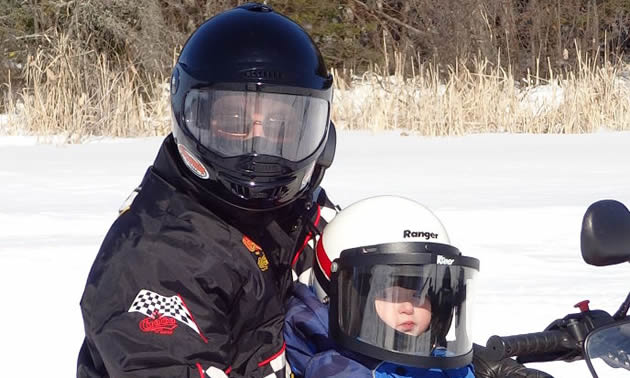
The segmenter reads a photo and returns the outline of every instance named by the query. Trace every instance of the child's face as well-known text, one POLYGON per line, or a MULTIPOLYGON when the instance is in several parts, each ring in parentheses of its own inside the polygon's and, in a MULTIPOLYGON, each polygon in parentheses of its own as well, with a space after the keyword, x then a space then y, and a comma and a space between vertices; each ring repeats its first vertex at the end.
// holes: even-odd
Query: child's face
POLYGON ((424 332, 429 326, 431 318, 431 304, 426 296, 418 297, 415 290, 397 286, 393 286, 383 290, 381 294, 375 301, 375 305, 376 311, 380 318, 389 326, 403 333, 414 336, 418 336, 424 332))

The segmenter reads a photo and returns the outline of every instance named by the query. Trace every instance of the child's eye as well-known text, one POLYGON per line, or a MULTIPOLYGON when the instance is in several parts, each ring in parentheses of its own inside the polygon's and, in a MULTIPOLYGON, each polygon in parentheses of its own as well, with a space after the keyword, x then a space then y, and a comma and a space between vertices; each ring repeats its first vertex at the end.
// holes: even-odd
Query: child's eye
POLYGON ((422 306, 426 301, 426 296, 422 295, 414 295, 412 298, 412 299, 415 303, 418 306, 422 306))
POLYGON ((424 301, 424 297, 422 296, 413 296, 413 300, 419 303, 423 303, 424 301))

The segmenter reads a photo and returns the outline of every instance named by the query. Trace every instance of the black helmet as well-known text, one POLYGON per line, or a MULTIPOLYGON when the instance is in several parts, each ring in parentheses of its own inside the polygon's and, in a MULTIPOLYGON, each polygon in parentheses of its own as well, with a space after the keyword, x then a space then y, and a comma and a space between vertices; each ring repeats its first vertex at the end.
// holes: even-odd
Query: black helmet
POLYGON ((262 4, 248 3, 217 15, 200 26, 188 39, 173 71, 171 83, 171 102, 173 118, 173 134, 183 161, 192 173, 192 179, 215 196, 229 204, 247 210, 270 210, 289 204, 318 185, 334 157, 336 138, 334 127, 330 121, 332 94, 332 77, 328 72, 321 54, 307 33, 293 21, 262 4))

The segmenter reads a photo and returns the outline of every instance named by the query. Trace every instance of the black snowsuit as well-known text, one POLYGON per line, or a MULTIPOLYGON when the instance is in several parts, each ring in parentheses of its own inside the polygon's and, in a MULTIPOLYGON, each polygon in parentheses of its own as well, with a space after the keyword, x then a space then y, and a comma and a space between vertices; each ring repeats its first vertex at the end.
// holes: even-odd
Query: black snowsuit
POLYGON ((92 266, 81 302, 86 336, 79 355, 77 377, 272 377, 285 377, 284 343, 282 333, 285 297, 292 284, 291 265, 294 259, 306 264, 312 260, 312 251, 305 241, 314 231, 319 218, 319 203, 326 197, 321 189, 316 202, 312 194, 272 213, 258 214, 231 208, 206 193, 189 178, 190 173, 180 160, 174 140, 171 135, 165 139, 153 166, 149 168, 129 209, 121 214, 111 227, 92 266), (295 253, 302 250, 299 260, 295 253))

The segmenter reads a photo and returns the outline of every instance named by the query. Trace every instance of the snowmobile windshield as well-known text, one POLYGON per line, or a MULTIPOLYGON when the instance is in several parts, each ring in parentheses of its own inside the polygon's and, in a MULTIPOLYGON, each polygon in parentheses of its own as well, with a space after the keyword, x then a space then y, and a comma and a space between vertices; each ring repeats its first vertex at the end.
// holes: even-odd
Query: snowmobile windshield
POLYGON ((326 100, 313 97, 274 93, 203 89, 193 89, 186 96, 184 107, 184 118, 187 129, 199 143, 209 150, 225 157, 230 157, 254 154, 278 157, 295 162, 303 160, 315 152, 325 137, 329 114, 329 105, 326 100))
POLYGON ((630 320, 625 320, 607 325, 594 330, 589 334, 585 341, 586 360, 591 372, 596 372, 598 377, 627 377, 630 369, 630 320))
POLYGON ((446 256, 428 253, 408 253, 406 258, 400 254, 377 253, 371 256, 345 260, 343 251, 337 262, 338 270, 333 279, 333 294, 331 301, 337 329, 342 338, 349 342, 344 346, 355 345, 354 351, 379 359, 427 368, 440 367, 458 367, 471 363, 467 357, 451 365, 436 363, 436 359, 463 357, 469 355, 472 349, 471 323, 474 292, 474 279, 478 270, 478 260, 461 256, 446 256), (389 257, 398 261, 387 262, 389 257), (474 260, 470 265, 465 259, 474 260))

